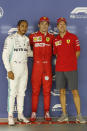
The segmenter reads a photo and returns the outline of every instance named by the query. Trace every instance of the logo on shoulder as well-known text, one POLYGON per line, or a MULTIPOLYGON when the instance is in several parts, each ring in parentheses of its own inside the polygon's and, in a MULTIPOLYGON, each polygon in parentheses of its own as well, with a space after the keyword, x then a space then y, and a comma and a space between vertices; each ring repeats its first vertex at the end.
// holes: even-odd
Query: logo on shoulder
POLYGON ((77 7, 71 11, 70 14, 70 18, 75 19, 84 18, 82 19, 87 18, 87 7, 77 7))
POLYGON ((2 6, 1 8, 0 6, 0 18, 2 18, 4 13, 2 6))

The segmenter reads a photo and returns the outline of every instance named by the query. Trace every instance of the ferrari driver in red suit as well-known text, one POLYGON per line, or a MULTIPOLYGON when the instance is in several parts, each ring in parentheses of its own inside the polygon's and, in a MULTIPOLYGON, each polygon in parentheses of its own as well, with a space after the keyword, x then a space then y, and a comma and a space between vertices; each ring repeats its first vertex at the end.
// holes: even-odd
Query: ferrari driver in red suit
POLYGON ((36 119, 36 114, 37 110, 38 102, 40 92, 41 84, 43 88, 44 104, 44 113, 45 117, 44 115, 45 120, 50 121, 51 119, 49 111, 50 105, 50 95, 52 84, 52 69, 51 65, 52 51, 52 46, 54 35, 50 33, 48 33, 49 21, 50 20, 46 17, 41 17, 39 21, 38 28, 39 26, 39 31, 31 34, 29 35, 30 43, 33 48, 34 61, 33 65, 32 76, 32 112, 31 116, 30 121, 35 121, 36 119))

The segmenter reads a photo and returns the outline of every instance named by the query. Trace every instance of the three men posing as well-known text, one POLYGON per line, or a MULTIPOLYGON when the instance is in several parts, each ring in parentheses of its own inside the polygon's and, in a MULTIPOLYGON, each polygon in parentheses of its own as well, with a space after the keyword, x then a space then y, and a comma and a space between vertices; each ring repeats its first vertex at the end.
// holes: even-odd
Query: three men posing
POLYGON ((68 87, 72 90, 72 92, 74 99, 75 104, 77 111, 77 115, 78 113, 76 120, 80 122, 81 123, 85 123, 85 122, 80 113, 80 98, 78 93, 78 89, 77 68, 77 58, 78 58, 80 54, 80 50, 79 41, 76 35, 69 33, 66 29, 66 22, 65 18, 59 18, 57 21, 57 27, 59 31, 59 32, 58 36, 54 38, 53 34, 48 33, 49 21, 50 20, 46 17, 41 17, 38 24, 39 30, 38 32, 33 33, 29 35, 29 39, 24 35, 27 31, 28 25, 27 21, 23 20, 18 22, 18 31, 17 33, 7 37, 5 41, 5 44, 3 52, 3 60, 8 76, 8 82, 10 86, 9 91, 9 102, 8 106, 9 108, 8 113, 8 117, 9 125, 14 125, 13 114, 13 113, 15 98, 17 95, 17 101, 18 117, 18 121, 29 122, 23 115, 24 96, 27 85, 28 76, 27 63, 27 57, 29 56, 33 56, 34 58, 33 68, 32 73, 32 112, 31 116, 30 121, 35 121, 36 119, 36 115, 37 109, 40 90, 41 85, 43 86, 44 106, 44 116, 45 120, 51 120, 50 113, 49 114, 50 102, 50 94, 52 86, 52 69, 51 65, 52 53, 52 45, 53 47, 53 52, 56 56, 57 61, 56 62, 56 86, 60 91, 60 100, 63 112, 62 116, 57 120, 60 121, 68 121, 68 116, 66 110, 66 100, 65 91, 66 93, 65 86, 66 82, 68 83, 68 87), (30 49, 29 40, 30 38, 30 43, 33 50, 33 55, 31 50, 30 49))

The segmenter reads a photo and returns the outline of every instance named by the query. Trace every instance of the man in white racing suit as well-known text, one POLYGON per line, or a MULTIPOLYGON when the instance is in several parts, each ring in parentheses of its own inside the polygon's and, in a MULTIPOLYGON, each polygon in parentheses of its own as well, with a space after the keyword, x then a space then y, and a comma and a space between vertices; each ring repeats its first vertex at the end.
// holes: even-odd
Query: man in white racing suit
POLYGON ((14 125, 15 123, 13 117, 14 108, 15 98, 17 98, 17 105, 18 117, 18 121, 28 123, 29 121, 24 117, 23 112, 24 101, 25 91, 27 86, 28 76, 27 58, 28 57, 32 57, 33 55, 32 51, 31 51, 29 43, 29 38, 24 34, 27 32, 28 26, 28 22, 25 20, 20 20, 17 25, 18 31, 14 34, 11 35, 6 38, 3 51, 2 57, 4 65, 7 71, 8 85, 9 85, 8 92, 8 124, 10 125, 14 125))

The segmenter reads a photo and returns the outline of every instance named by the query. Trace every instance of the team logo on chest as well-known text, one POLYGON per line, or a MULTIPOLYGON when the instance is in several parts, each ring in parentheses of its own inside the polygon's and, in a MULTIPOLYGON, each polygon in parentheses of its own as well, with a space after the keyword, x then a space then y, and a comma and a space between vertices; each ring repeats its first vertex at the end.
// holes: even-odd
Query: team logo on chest
POLYGON ((67 39, 67 44, 70 44, 70 39, 67 39))
POLYGON ((58 46, 62 44, 62 41, 60 40, 55 42, 55 46, 58 46))
POLYGON ((48 37, 46 37, 46 42, 49 42, 50 40, 50 38, 48 37))
POLYGON ((37 36, 39 37, 33 37, 33 42, 41 42, 42 40, 42 36, 37 36))

